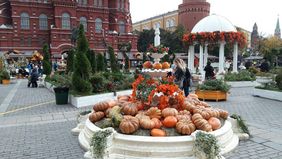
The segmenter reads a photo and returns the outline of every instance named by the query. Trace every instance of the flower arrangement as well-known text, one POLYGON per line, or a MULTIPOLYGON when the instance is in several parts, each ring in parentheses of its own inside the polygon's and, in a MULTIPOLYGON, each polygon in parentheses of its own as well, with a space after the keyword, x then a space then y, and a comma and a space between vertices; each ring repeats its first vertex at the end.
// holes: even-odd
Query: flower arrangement
POLYGON ((238 45, 242 48, 246 46, 247 42, 247 40, 244 34, 245 33, 239 32, 200 32, 198 33, 188 33, 183 35, 183 40, 184 44, 189 45, 193 44, 195 42, 204 43, 208 42, 209 43, 216 43, 220 41, 224 41, 227 43, 233 43, 238 42, 238 45))
POLYGON ((156 46, 156 48, 153 44, 149 44, 149 46, 147 50, 147 52, 151 54, 151 53, 166 54, 168 53, 169 49, 168 47, 164 47, 163 45, 156 46))

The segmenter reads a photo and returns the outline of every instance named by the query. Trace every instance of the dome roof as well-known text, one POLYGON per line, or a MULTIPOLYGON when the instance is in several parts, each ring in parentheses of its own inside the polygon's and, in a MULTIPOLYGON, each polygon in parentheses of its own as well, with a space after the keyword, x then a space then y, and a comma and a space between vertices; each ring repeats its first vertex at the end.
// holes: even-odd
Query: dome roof
POLYGON ((234 26, 229 20, 224 17, 217 15, 213 14, 213 15, 208 16, 199 21, 194 27, 191 32, 191 33, 204 32, 213 32, 217 31, 222 32, 237 32, 237 30, 234 26))

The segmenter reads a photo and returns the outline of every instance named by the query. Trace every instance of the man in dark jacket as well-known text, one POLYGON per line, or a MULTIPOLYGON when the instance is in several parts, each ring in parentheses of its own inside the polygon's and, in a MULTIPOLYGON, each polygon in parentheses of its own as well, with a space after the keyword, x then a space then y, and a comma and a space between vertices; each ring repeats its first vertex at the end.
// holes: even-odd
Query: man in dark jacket
POLYGON ((268 72, 269 70, 269 66, 268 62, 264 59, 263 63, 260 65, 260 71, 263 72, 268 72))
POLYGON ((30 80, 32 85, 32 87, 38 87, 37 82, 38 78, 38 74, 36 69, 34 68, 32 71, 30 80))
POLYGON ((214 76, 214 69, 211 65, 211 62, 208 61, 206 67, 204 68, 205 74, 205 79, 212 79, 214 76))

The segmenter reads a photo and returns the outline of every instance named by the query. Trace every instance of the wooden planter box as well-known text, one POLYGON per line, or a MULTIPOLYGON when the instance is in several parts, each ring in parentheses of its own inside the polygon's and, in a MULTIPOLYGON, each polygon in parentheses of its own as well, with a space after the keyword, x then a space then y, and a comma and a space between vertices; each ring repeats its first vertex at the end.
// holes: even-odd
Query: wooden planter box
POLYGON ((227 100, 227 92, 217 91, 201 90, 196 90, 195 93, 198 97, 200 99, 205 100, 203 101, 208 100, 217 100, 215 101, 223 100, 227 100))
POLYGON ((10 80, 3 79, 2 82, 3 85, 6 85, 10 84, 10 80))

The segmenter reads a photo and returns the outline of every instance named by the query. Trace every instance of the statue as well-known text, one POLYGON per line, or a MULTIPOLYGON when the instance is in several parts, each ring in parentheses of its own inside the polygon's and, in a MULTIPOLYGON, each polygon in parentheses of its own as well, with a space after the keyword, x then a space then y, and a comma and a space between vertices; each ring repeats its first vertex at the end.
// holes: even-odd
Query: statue
POLYGON ((155 32, 154 45, 155 47, 160 45, 160 31, 158 27, 155 28, 155 32))

